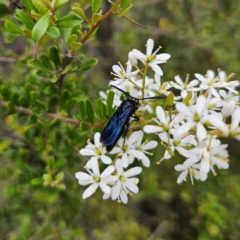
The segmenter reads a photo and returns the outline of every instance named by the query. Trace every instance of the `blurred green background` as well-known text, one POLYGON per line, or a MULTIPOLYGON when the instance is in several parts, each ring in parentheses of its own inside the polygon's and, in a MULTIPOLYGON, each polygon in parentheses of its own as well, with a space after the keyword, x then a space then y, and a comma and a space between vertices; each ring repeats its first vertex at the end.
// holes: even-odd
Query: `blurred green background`
MULTIPOLYGON (((240 150, 238 141, 223 139, 223 142, 229 144, 230 166, 228 170, 217 170, 217 178, 210 174, 206 182, 195 181, 195 186, 189 180, 180 185, 176 183, 178 174, 173 167, 184 160, 181 156, 177 156, 158 165, 154 163, 164 155, 161 146, 155 149, 150 169, 144 169, 140 177, 140 193, 131 197, 127 206, 109 200, 104 202, 100 191, 88 199, 82 200, 82 194, 85 188, 79 185, 74 176, 75 172, 82 170, 87 158, 79 155, 78 151, 85 146, 87 139, 92 138, 94 134, 81 135, 79 127, 59 121, 43 120, 44 124, 38 123, 36 113, 32 118, 23 113, 17 113, 10 107, 7 112, 5 107, 1 107, 0 120, 0 239, 47 239, 74 239, 157 240, 193 239, 202 240, 214 239, 235 240, 240 239, 240 178, 239 171, 240 150), (40 179, 49 167, 49 158, 54 162, 52 155, 57 163, 55 167, 65 175, 64 182, 66 189, 34 184, 33 179, 40 179)), ((191 0, 149 0, 147 1, 133 1, 133 7, 127 16, 144 25, 147 29, 143 29, 124 19, 112 16, 100 26, 96 36, 85 44, 79 51, 90 58, 98 58, 98 64, 92 69, 80 75, 74 74, 68 77, 66 83, 76 82, 74 87, 81 89, 82 98, 90 98, 94 106, 101 90, 107 90, 109 80, 113 79, 110 74, 112 65, 118 62, 126 63, 128 52, 135 48, 144 52, 147 39, 152 37, 156 46, 160 45, 164 48, 160 52, 166 52, 172 55, 167 64, 161 66, 164 72, 163 81, 170 81, 179 73, 183 79, 189 72, 192 79, 194 73, 205 74, 207 70, 220 68, 229 73, 236 72, 235 79, 239 79, 240 45, 240 2, 236 0, 195 1, 191 0)), ((34 45, 21 36, 12 43, 6 43, 5 37, 1 33, 0 62, 1 83, 11 87, 15 91, 23 92, 27 82, 37 87, 36 91, 47 96, 52 86, 47 80, 38 76, 27 63, 27 57, 34 54, 34 45)), ((63 14, 76 4, 80 5, 83 1, 71 1, 61 10, 63 14)), ((16 9, 10 1, 0 1, 11 8, 7 17, 11 17, 16 9)), ((103 13, 111 7, 107 1, 103 1, 103 13)), ((46 51, 52 43, 47 43, 40 51, 46 51)), ((1 16, 0 28, 4 25, 3 16, 1 16)), ((15 1, 20 5, 21 1, 15 1)))

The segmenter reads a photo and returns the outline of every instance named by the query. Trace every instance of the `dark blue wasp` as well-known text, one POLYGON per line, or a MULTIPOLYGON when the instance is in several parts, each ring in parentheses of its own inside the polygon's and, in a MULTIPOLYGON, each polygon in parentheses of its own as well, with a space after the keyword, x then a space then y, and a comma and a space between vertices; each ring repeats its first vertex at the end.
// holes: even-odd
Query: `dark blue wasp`
POLYGON ((123 133, 124 135, 124 140, 126 136, 129 126, 130 117, 132 117, 137 121, 139 118, 136 116, 132 116, 136 111, 139 107, 139 101, 142 100, 148 99, 165 98, 165 96, 161 96, 142 98, 139 99, 131 96, 127 93, 125 92, 121 89, 113 85, 109 85, 115 88, 122 92, 128 96, 130 97, 130 99, 124 100, 122 102, 103 130, 99 141, 105 145, 108 152, 110 152, 113 148, 118 140, 123 133))

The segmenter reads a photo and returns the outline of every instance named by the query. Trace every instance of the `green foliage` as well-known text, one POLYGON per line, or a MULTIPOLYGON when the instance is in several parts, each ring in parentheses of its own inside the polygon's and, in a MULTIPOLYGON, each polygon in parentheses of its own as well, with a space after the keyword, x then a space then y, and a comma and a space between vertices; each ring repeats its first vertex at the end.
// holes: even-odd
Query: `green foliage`
POLYGON ((114 13, 119 17, 127 16, 144 25, 148 29, 144 30, 123 18, 105 18, 106 6, 104 1, 34 0, 23 0, 17 4, 23 9, 15 8, 11 1, 0 1, 0 21, 4 42, 0 47, 0 157, 1 161, 0 176, 0 225, 1 239, 114 239, 118 240, 135 239, 196 239, 200 240, 221 239, 240 239, 239 202, 240 197, 239 174, 239 151, 238 142, 232 142, 230 152, 232 157, 230 170, 203 183, 199 182, 194 186, 187 182, 180 186, 176 184, 177 174, 172 170, 182 156, 177 156, 171 161, 166 161, 159 166, 154 164, 164 154, 160 144, 151 159, 151 169, 144 169, 140 182, 141 193, 130 198, 130 204, 126 206, 110 201, 103 201, 100 192, 90 199, 82 200, 83 187, 79 186, 74 174, 81 169, 89 158, 79 155, 79 150, 85 146, 88 138, 93 143, 93 133, 101 131, 115 111, 113 106, 114 92, 108 91, 106 101, 99 97, 98 92, 107 90, 111 66, 119 60, 126 63, 128 51, 143 46, 149 36, 164 48, 160 51, 171 53, 172 57, 164 68, 163 81, 170 81, 179 72, 184 79, 185 74, 197 72, 205 73, 207 69, 220 67, 239 74, 239 3, 235 1, 218 0, 213 2, 205 1, 179 1, 176 8, 176 1, 139 1, 123 0, 119 6, 113 1, 109 1, 108 10, 113 6, 114 13), (96 25, 99 20, 106 24, 96 25))

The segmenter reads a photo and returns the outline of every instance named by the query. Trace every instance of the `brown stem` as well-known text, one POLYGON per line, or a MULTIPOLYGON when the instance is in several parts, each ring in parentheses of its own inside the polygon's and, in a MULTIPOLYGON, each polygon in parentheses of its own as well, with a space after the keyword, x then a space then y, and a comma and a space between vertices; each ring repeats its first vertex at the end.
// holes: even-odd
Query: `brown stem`
MULTIPOLYGON (((109 17, 113 14, 113 8, 112 8, 97 22, 96 23, 93 27, 92 25, 92 27, 86 34, 80 42, 83 43, 84 43, 95 30, 97 27, 109 17)), ((116 5, 120 5, 122 1, 123 0, 118 0, 116 3, 116 5)))
MULTIPOLYGON (((81 122, 79 120, 63 116, 58 114, 52 113, 45 113, 45 115, 49 118, 58 120, 73 124, 79 126, 81 122)), ((22 113, 26 115, 31 115, 35 113, 30 109, 28 108, 15 106, 15 110, 20 113, 22 113)), ((100 124, 96 124, 92 125, 91 123, 85 122, 89 127, 94 127, 92 126, 99 127, 104 127, 100 124)), ((4 101, 1 101, 0 104, 1 107, 6 107, 7 105, 8 104, 4 101)))

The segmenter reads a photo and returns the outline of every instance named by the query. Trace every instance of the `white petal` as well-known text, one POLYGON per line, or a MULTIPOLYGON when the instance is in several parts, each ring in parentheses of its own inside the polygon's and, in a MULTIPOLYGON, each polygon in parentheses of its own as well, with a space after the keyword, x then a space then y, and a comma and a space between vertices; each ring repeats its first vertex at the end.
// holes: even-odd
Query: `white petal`
POLYGON ((235 131, 238 127, 240 120, 240 108, 239 108, 235 109, 235 110, 232 116, 232 122, 230 128, 231 131, 235 131))
POLYGON ((189 109, 185 104, 180 102, 181 103, 177 103, 176 106, 176 108, 178 111, 179 112, 186 116, 191 118, 192 116, 192 114, 189 109))
POLYGON ((127 177, 131 177, 137 175, 141 173, 142 169, 141 167, 136 167, 132 168, 123 173, 122 176, 127 177))
POLYGON ((203 82, 206 82, 206 80, 204 76, 200 74, 196 73, 197 74, 194 74, 197 79, 203 82))
POLYGON ((229 165, 228 162, 225 161, 216 157, 212 156, 211 155, 211 159, 219 168, 226 169, 230 166, 229 165))
POLYGON ((236 106, 236 103, 233 101, 228 101, 230 102, 226 102, 223 107, 222 110, 222 114, 225 118, 226 117, 230 116, 233 112, 236 106))
POLYGON ((129 148, 128 153, 133 155, 137 158, 139 159, 143 159, 145 156, 146 155, 142 152, 138 150, 130 149, 129 148))
POLYGON ((125 204, 127 204, 128 200, 128 198, 126 193, 122 188, 121 194, 120 192, 120 197, 121 201, 125 204))
POLYGON ((146 46, 146 56, 147 58, 151 56, 152 54, 154 43, 154 41, 152 39, 148 39, 146 46))
POLYGON ((132 52, 129 52, 128 57, 128 58, 130 62, 133 66, 136 65, 137 65, 137 60, 135 56, 132 52))
POLYGON ((163 130, 163 128, 157 126, 151 125, 147 125, 145 126, 144 126, 143 130, 145 130, 143 131, 147 133, 151 133, 162 132, 163 130))
POLYGON ((179 84, 178 85, 182 87, 183 86, 183 82, 180 76, 178 75, 174 77, 175 81, 179 84))
POLYGON ((89 181, 93 180, 92 176, 86 173, 82 172, 77 172, 76 174, 75 172, 75 177, 80 181, 89 181))
POLYGON ((177 180, 178 185, 179 184, 182 183, 183 180, 185 180, 188 172, 188 169, 185 169, 179 176, 177 180))
POLYGON ((91 168, 95 176, 100 176, 99 165, 97 160, 95 159, 97 158, 92 158, 90 164, 91 164, 91 168))
POLYGON ((134 143, 140 138, 140 142, 141 141, 143 136, 143 132, 141 131, 136 131, 132 133, 128 139, 127 142, 128 145, 132 145, 134 143))
POLYGON ((145 155, 145 157, 141 159, 144 166, 146 167, 150 167, 150 162, 149 158, 145 155))
POLYGON ((133 183, 129 181, 126 182, 126 188, 127 186, 128 190, 134 193, 138 193, 139 189, 138 186, 133 183))
POLYGON ((203 159, 201 162, 200 167, 200 173, 203 174, 203 175, 208 173, 210 169, 210 162, 207 160, 203 159))
POLYGON ((168 139, 168 134, 165 132, 162 133, 161 134, 160 132, 159 137, 163 142, 168 143, 169 137, 168 139))
POLYGON ((198 85, 199 83, 199 81, 195 79, 196 80, 193 80, 190 82, 189 83, 187 86, 188 90, 189 89, 193 87, 198 85))
POLYGON ((163 109, 161 106, 157 106, 156 111, 157 116, 161 123, 168 125, 167 124, 167 123, 164 110, 163 109))
POLYGON ((94 183, 88 187, 83 193, 82 198, 85 199, 89 197, 93 194, 94 194, 99 185, 98 183, 94 183))
POLYGON ((171 56, 170 54, 166 53, 160 53, 162 54, 158 54, 156 58, 156 60, 157 62, 162 61, 164 62, 168 60, 171 56))
POLYGON ((115 165, 117 172, 119 176, 122 175, 123 171, 123 164, 121 159, 117 159, 115 165))
POLYGON ((107 186, 105 182, 100 182, 100 187, 103 193, 110 194, 111 193, 111 189, 108 185, 107 186))
POLYGON ((122 160, 123 166, 124 168, 128 167, 129 163, 128 157, 127 153, 124 152, 122 156, 122 160))
POLYGON ((113 187, 111 196, 112 200, 116 200, 119 196, 122 189, 120 180, 119 179, 114 187, 113 187))
POLYGON ((108 165, 112 163, 112 159, 110 157, 103 155, 100 157, 101 159, 104 164, 108 164, 108 165))
POLYGON ((100 147, 101 146, 103 145, 100 143, 100 138, 101 134, 98 132, 96 132, 94 136, 94 141, 95 147, 96 145, 99 149, 100 147))
POLYGON ((109 185, 114 185, 115 183, 119 178, 116 176, 115 176, 109 175, 111 176, 107 176, 104 180, 104 181, 107 185, 111 184, 109 185))
POLYGON ((206 104, 206 99, 204 95, 200 95, 197 100, 196 108, 196 112, 200 115, 201 115, 204 108, 206 104))
POLYGON ((79 152, 81 155, 86 156, 94 156, 96 154, 95 151, 85 148, 83 150, 82 148, 79 152))
POLYGON ((103 197, 103 201, 104 200, 108 199, 111 195, 111 193, 109 194, 104 193, 103 197))
POLYGON ((215 127, 219 130, 225 135, 223 136, 227 136, 229 132, 229 130, 227 124, 225 124, 222 120, 215 116, 215 114, 212 114, 208 116, 207 119, 211 124, 211 125, 215 127))
POLYGON ((207 135, 207 132, 204 126, 199 122, 197 124, 197 137, 199 142, 204 141, 202 140, 206 139, 207 135))
POLYGON ((142 145, 142 149, 145 150, 147 150, 155 148, 158 144, 158 142, 153 140, 146 143, 147 144, 142 145))
POLYGON ((137 49, 133 49, 132 51, 135 57, 141 61, 145 66, 146 63, 146 56, 138 50, 137 49))
POLYGON ((123 70, 118 66, 120 65, 113 65, 112 67, 113 71, 119 75, 121 74, 119 73, 123 70))
POLYGON ((149 66, 151 66, 154 72, 159 74, 161 77, 163 74, 163 72, 159 66, 153 62, 151 62, 150 61, 149 66))
POLYGON ((109 166, 102 172, 101 177, 102 178, 104 178, 110 175, 114 172, 115 168, 115 166, 111 166, 113 165, 109 166))

